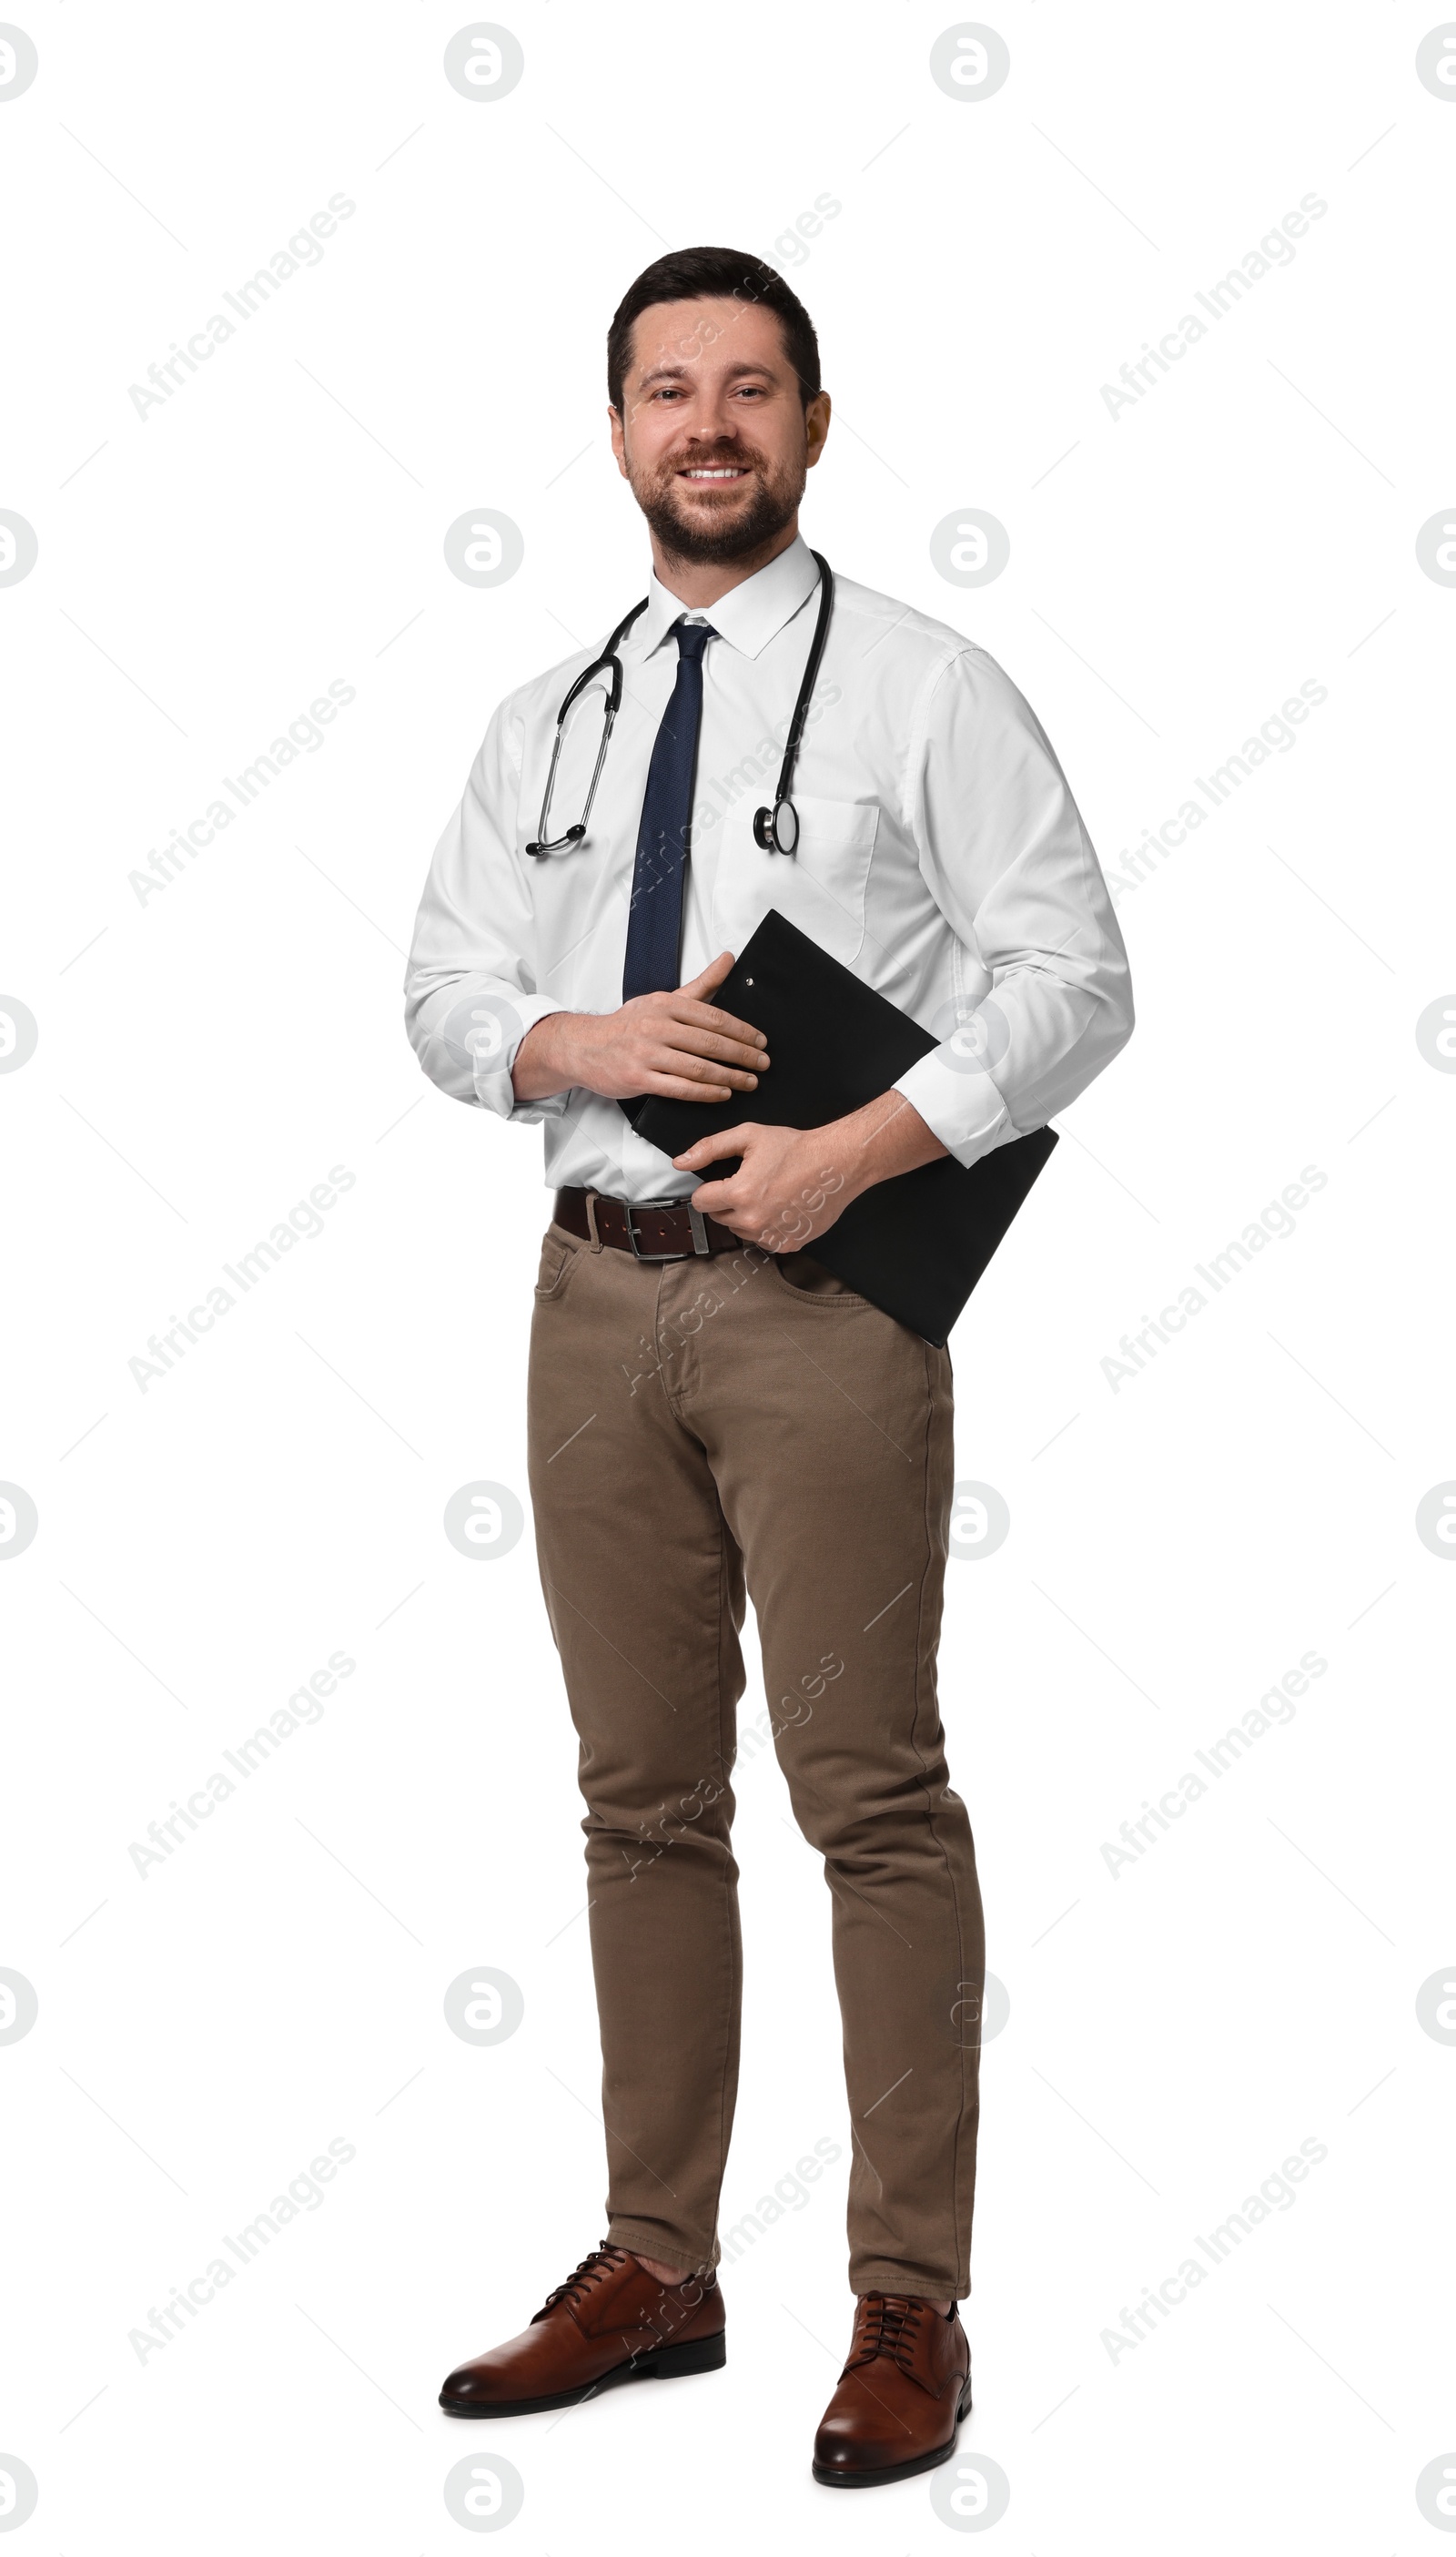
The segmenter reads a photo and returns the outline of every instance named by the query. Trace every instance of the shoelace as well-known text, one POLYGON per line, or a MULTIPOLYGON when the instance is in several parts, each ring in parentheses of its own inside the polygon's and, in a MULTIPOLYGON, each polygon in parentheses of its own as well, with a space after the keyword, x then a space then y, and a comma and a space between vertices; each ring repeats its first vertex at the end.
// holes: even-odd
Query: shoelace
POLYGON ((860 2366, 880 2356, 892 2358, 907 2375, 911 2372, 911 2358, 926 2309, 926 2303, 903 2296, 871 2294, 862 2299, 863 2329, 859 2345, 853 2350, 845 2370, 860 2366))
POLYGON ((574 2302, 584 2297, 593 2285, 619 2268, 626 2259, 623 2249, 603 2244, 593 2251, 580 2263, 571 2277, 552 2291, 537 2316, 543 2317, 558 2304, 574 2302))

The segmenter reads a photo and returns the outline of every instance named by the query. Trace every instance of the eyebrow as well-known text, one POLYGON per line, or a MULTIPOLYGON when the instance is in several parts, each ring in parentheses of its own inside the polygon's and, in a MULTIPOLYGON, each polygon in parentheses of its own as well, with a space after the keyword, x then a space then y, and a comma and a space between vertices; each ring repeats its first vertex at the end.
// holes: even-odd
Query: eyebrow
MULTIPOLYGON (((686 364, 665 364, 654 366, 643 375, 639 387, 644 389, 651 384, 668 380, 685 380, 693 378, 692 368, 686 364)), ((728 367, 727 377, 729 381, 752 374, 773 378, 774 367, 769 363, 744 361, 728 367)))

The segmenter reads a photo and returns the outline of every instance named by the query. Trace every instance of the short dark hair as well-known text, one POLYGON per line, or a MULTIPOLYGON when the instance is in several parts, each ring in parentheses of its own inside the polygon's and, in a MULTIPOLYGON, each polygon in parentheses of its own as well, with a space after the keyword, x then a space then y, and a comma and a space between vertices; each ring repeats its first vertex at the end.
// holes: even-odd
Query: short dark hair
POLYGON ((613 316, 607 336, 608 396, 612 407, 621 412, 623 379, 632 357, 632 333, 637 317, 654 305, 705 298, 732 298, 748 304, 761 303, 780 320, 786 353, 797 375, 805 407, 822 388, 818 338, 809 315, 781 274, 755 255, 723 247, 701 246, 668 253, 648 266, 632 283, 613 316))

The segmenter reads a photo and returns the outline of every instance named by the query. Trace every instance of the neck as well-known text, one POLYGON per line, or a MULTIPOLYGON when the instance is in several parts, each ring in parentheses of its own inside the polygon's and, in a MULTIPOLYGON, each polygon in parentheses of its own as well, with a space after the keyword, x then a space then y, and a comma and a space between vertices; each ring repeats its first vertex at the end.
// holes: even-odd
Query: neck
POLYGON ((706 609, 789 548, 798 536, 797 512, 790 523, 753 550, 730 562, 709 563, 688 559, 668 549, 654 531, 650 535, 654 572, 658 580, 678 601, 693 608, 706 609))

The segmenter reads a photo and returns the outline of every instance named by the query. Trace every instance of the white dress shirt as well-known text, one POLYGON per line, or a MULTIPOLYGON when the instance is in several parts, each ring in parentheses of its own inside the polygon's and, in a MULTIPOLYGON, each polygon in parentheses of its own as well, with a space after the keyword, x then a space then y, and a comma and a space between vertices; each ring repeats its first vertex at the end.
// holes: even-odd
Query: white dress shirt
MULTIPOLYGON (((580 652, 516 690, 494 713, 459 808, 436 849, 419 909, 406 980, 406 1026, 423 1068, 447 1093, 515 1120, 545 1122, 545 1179, 640 1201, 688 1194, 699 1182, 634 1133, 616 1103, 580 1089, 518 1103, 509 1074, 520 1037, 552 1010, 606 1012, 620 1006, 629 901, 650 755, 679 665, 672 625, 685 615, 711 622, 682 923, 681 983, 726 948, 737 953, 773 906, 941 1040, 895 1086, 962 1164, 1044 1124, 1092 1081, 1131 1034, 1127 958, 1094 849, 1050 743, 1026 702, 987 652, 941 622, 837 575, 830 631, 791 786, 801 830, 793 857, 760 851, 752 836, 754 809, 770 804, 817 617, 819 574, 802 538, 704 611, 686 606, 652 576, 647 606, 620 645, 623 694, 584 844, 532 859, 559 704, 597 650, 580 652)), ((579 699, 564 734, 548 832, 557 838, 580 819, 600 738, 604 685, 595 681, 579 699)))

